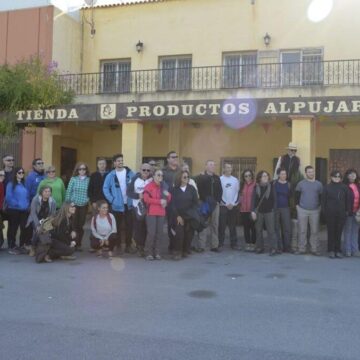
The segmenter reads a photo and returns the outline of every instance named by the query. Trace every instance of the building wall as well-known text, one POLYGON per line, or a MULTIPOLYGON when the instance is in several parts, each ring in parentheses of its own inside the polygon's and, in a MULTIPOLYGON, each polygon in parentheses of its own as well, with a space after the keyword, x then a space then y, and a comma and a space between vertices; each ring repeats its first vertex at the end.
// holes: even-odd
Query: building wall
MULTIPOLYGON (((321 23, 313 23, 307 17, 307 10, 310 0, 256 0, 253 6, 249 0, 228 0, 219 2, 218 0, 173 0, 157 3, 94 9, 94 17, 96 32, 95 38, 91 38, 88 25, 84 24, 84 72, 99 72, 99 60, 104 59, 131 58, 133 70, 158 68, 158 56, 185 54, 192 54, 193 66, 202 66, 221 65, 223 52, 255 50, 265 50, 288 49, 308 47, 324 47, 324 58, 328 60, 333 59, 348 59, 360 57, 360 48, 353 46, 356 35, 360 29, 357 15, 360 11, 360 2, 354 1, 350 4, 341 0, 334 0, 333 12, 321 23), (135 46, 139 39, 144 43, 143 53, 137 54, 135 46), (271 46, 265 47, 263 37, 268 32, 271 37, 271 46)), ((90 19, 90 11, 84 11, 85 16, 90 19)))
POLYGON ((81 34, 82 30, 80 21, 77 20, 56 8, 54 10, 54 18, 53 37, 52 52, 53 54, 52 59, 58 63, 58 69, 62 72, 77 73, 81 72, 81 34))

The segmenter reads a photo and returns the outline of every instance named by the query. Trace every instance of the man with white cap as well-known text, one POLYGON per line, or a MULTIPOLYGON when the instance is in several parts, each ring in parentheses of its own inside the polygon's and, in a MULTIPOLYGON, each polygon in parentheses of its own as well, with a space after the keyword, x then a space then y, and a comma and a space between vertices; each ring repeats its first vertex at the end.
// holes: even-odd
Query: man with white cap
POLYGON ((275 171, 275 176, 273 177, 277 177, 279 169, 285 169, 288 175, 288 181, 291 182, 291 177, 299 171, 300 164, 300 160, 298 156, 296 156, 297 149, 297 145, 291 142, 290 142, 286 148, 288 152, 284 155, 279 158, 275 171))

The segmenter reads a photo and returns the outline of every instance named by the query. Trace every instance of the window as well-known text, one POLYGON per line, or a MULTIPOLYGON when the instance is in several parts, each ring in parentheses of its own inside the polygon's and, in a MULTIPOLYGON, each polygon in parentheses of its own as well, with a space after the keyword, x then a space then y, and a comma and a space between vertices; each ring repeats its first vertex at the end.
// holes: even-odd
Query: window
POLYGON ((322 64, 323 57, 321 49, 302 49, 304 50, 285 51, 281 52, 281 84, 284 86, 315 85, 319 85, 323 83, 323 62, 322 64))
POLYGON ((131 60, 116 60, 114 61, 105 61, 101 63, 101 67, 102 79, 101 83, 102 87, 101 91, 109 93, 129 93, 131 89, 131 60))
POLYGON ((192 59, 189 57, 173 57, 169 58, 164 58, 160 59, 160 90, 187 90, 191 89, 192 59))
POLYGON ((233 168, 233 172, 232 175, 240 180, 241 179, 241 175, 244 170, 248 169, 252 170, 255 175, 257 163, 257 158, 255 157, 231 157, 229 158, 221 158, 221 169, 220 173, 221 173, 224 165, 226 163, 232 164, 233 168))
POLYGON ((228 88, 251 87, 257 86, 257 53, 244 53, 242 54, 230 54, 224 56, 223 79, 223 87, 228 88))

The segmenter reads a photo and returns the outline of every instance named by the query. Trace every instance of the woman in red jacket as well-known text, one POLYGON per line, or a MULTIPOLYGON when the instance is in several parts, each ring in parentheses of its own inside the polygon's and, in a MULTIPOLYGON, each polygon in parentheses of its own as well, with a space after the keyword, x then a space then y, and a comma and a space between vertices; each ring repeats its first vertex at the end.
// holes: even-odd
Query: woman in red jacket
POLYGON ((166 213, 165 209, 171 199, 170 193, 166 190, 164 190, 163 176, 163 172, 160 170, 156 170, 152 182, 145 186, 144 193, 144 201, 147 206, 147 215, 146 217, 147 233, 145 248, 146 256, 145 260, 161 260, 161 257, 159 253, 160 243, 163 236, 163 232, 164 220, 166 213))

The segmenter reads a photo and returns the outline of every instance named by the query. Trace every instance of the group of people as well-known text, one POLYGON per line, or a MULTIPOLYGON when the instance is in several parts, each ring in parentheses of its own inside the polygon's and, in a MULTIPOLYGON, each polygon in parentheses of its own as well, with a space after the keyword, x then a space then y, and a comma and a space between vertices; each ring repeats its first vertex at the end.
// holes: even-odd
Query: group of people
MULTIPOLYGON (((44 170, 44 162, 39 158, 33 160, 33 168, 25 178, 25 170, 21 167, 14 167, 14 157, 8 154, 3 157, 3 168, 0 172, 0 191, 1 229, 4 221, 8 221, 7 238, 9 254, 28 253, 36 258, 36 262, 50 262, 57 258, 74 259, 74 252, 82 250, 85 223, 91 204, 90 236, 89 240, 91 249, 100 257, 105 256, 112 258, 115 249, 119 254, 136 252, 147 260, 161 260, 161 246, 164 240, 164 225, 167 224, 168 250, 174 260, 186 257, 194 251, 204 252, 209 241, 210 250, 217 253, 224 247, 226 228, 229 229, 230 246, 234 250, 242 250, 237 232, 237 224, 240 217, 243 225, 246 250, 261 254, 267 250, 271 256, 285 252, 300 254, 306 253, 308 244, 313 255, 319 255, 319 228, 321 214, 327 225, 329 257, 334 258, 357 255, 358 245, 360 195, 359 178, 355 169, 349 169, 344 176, 338 171, 331 171, 331 182, 324 186, 316 180, 314 168, 310 165, 305 168, 305 178, 301 176, 299 169, 300 161, 296 154, 296 146, 289 143, 288 154, 280 157, 273 180, 267 171, 260 171, 255 175, 250 168, 243 171, 240 180, 232 175, 233 169, 231 163, 224 163, 222 176, 215 175, 215 161, 208 160, 202 173, 192 178, 187 163, 180 164, 178 155, 174 150, 167 153, 167 165, 164 169, 157 168, 154 160, 142 164, 137 174, 125 165, 122 153, 113 156, 113 169, 108 172, 106 158, 97 159, 97 171, 90 175, 88 166, 82 162, 78 163, 66 188, 61 178, 57 176, 55 166, 49 166, 44 170), (297 246, 292 245, 294 217, 296 218, 297 246), (19 245, 15 239, 20 228, 19 245)), ((0 247, 4 244, 3 231, 0 231, 0 247)))

